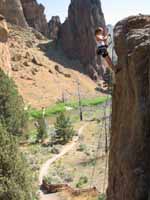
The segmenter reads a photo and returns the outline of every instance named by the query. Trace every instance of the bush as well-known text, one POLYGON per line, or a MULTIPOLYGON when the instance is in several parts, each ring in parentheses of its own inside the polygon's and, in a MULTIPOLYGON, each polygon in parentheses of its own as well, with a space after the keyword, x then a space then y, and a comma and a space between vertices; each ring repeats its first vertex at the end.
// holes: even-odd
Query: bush
POLYGON ((100 194, 100 195, 97 200, 105 200, 106 199, 105 194, 100 194))
POLYGON ((18 146, 15 138, 16 137, 11 134, 10 134, 4 129, 0 123, 0 162, 1 160, 0 167, 0 199, 11 200, 32 200, 33 198, 33 193, 34 189, 32 187, 32 177, 30 172, 26 163, 26 161, 22 154, 20 154, 18 150, 18 146))
POLYGON ((24 104, 22 99, 21 96, 18 95, 18 91, 15 84, 14 84, 13 80, 9 79, 7 75, 5 75, 3 71, 0 68, 0 119, 1 123, 5 126, 8 132, 13 134, 14 135, 20 135, 23 131, 24 126, 25 128, 26 120, 26 115, 24 109, 24 104))
POLYGON ((60 143, 66 144, 66 143, 72 139, 75 133, 75 132, 71 123, 70 118, 65 116, 64 113, 60 113, 56 119, 55 128, 56 129, 56 133, 53 139, 60 143))
POLYGON ((50 185, 53 184, 62 184, 63 183, 62 179, 58 176, 57 175, 55 176, 50 176, 44 177, 44 181, 48 184, 50 185))
POLYGON ((86 144, 80 144, 78 148, 77 147, 77 151, 86 152, 87 151, 87 147, 86 144))
POLYGON ((77 188, 81 188, 82 187, 86 184, 88 183, 88 178, 85 176, 81 176, 77 184, 76 185, 77 188))
POLYGON ((37 132, 37 141, 39 141, 43 142, 45 138, 46 139, 48 136, 46 122, 44 118, 45 117, 40 117, 37 121, 37 126, 36 124, 37 132))

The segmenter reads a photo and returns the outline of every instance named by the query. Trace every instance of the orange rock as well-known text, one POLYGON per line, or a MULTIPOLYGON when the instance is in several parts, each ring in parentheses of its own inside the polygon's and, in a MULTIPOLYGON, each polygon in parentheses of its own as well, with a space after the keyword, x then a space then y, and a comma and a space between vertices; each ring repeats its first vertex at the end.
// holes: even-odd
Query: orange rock
POLYGON ((8 30, 7 25, 5 19, 1 17, 0 20, 0 68, 2 68, 6 73, 7 74, 10 76, 11 65, 10 62, 10 57, 9 48, 7 43, 8 39, 8 30))

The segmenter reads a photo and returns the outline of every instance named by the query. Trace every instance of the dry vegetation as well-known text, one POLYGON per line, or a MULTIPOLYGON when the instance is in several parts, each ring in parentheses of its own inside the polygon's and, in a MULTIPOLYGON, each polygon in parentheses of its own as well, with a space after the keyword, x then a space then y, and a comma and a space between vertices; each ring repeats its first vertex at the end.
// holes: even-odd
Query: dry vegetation
POLYGON ((11 54, 12 68, 11 74, 17 85, 20 93, 23 97, 26 103, 32 107, 37 108, 46 107, 55 103, 65 98, 66 100, 77 99, 77 85, 76 80, 78 79, 81 85, 81 91, 84 97, 85 98, 89 97, 94 97, 101 94, 95 91, 97 84, 93 81, 87 76, 77 70, 83 69, 78 61, 70 61, 64 56, 60 50, 56 50, 53 46, 53 42, 49 41, 38 33, 32 30, 27 30, 19 27, 13 26, 9 26, 10 31, 9 44, 11 54))
POLYGON ((107 163, 107 157, 104 152, 105 148, 104 131, 97 122, 92 122, 85 128, 84 133, 80 138, 79 144, 76 147, 76 148, 71 151, 61 159, 52 165, 49 172, 49 176, 52 177, 52 181, 68 182, 68 184, 75 188, 88 188, 91 186, 96 186, 99 192, 104 193, 107 185, 107 171, 106 167, 107 163), (97 150, 98 142, 100 136, 100 141, 98 151, 97 150))

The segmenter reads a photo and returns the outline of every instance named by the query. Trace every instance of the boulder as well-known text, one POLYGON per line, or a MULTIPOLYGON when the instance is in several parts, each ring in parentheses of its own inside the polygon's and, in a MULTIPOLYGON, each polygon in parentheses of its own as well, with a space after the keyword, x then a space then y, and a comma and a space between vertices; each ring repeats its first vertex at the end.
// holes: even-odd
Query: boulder
POLYGON ((105 27, 105 23, 104 16, 102 11, 101 4, 99 0, 72 0, 68 11, 68 17, 64 23, 62 24, 59 36, 61 43, 63 49, 67 56, 72 59, 78 59, 83 64, 85 71, 86 72, 93 78, 99 74, 101 70, 99 66, 97 67, 96 47, 94 33, 96 28, 100 26, 105 27))
POLYGON ((20 0, 0 0, 0 14, 4 15, 7 21, 14 24, 24 27, 27 27, 27 23, 25 18, 23 12, 22 6, 20 0))
POLYGON ((34 28, 38 31, 45 35, 46 36, 48 36, 48 26, 46 18, 44 12, 45 9, 43 5, 41 4, 37 4, 39 3, 35 0, 21 0, 24 13, 26 19, 29 25, 30 26, 34 28))
POLYGON ((150 182, 150 158, 149 160, 150 150, 149 146, 150 144, 150 52, 150 16, 138 15, 140 16, 132 16, 121 21, 117 24, 114 31, 115 47, 118 58, 118 64, 122 69, 116 76, 116 85, 113 92, 112 123, 109 163, 109 182, 107 194, 107 200, 144 200, 150 198, 150 192, 149 188, 150 182))

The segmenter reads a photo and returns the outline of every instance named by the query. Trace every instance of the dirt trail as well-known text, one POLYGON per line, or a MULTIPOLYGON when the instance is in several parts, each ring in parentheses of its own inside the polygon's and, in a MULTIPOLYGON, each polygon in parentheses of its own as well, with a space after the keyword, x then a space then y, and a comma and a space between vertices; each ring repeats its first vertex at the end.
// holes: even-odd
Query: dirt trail
POLYGON ((41 194, 40 199, 41 200, 60 200, 60 197, 56 194, 41 194))
MULTIPOLYGON (((88 124, 87 123, 85 124, 80 128, 78 132, 78 136, 74 137, 72 141, 72 142, 68 143, 70 144, 65 145, 61 152, 57 155, 56 155, 52 158, 48 160, 42 165, 39 175, 39 186, 41 186, 43 178, 48 174, 48 170, 51 164, 52 164, 56 161, 58 160, 72 149, 73 149, 73 147, 77 144, 79 137, 82 133, 84 129, 88 124)), ((56 195, 58 194, 53 194, 45 195, 41 190, 40 193, 40 200, 60 200, 58 196, 56 195)))

